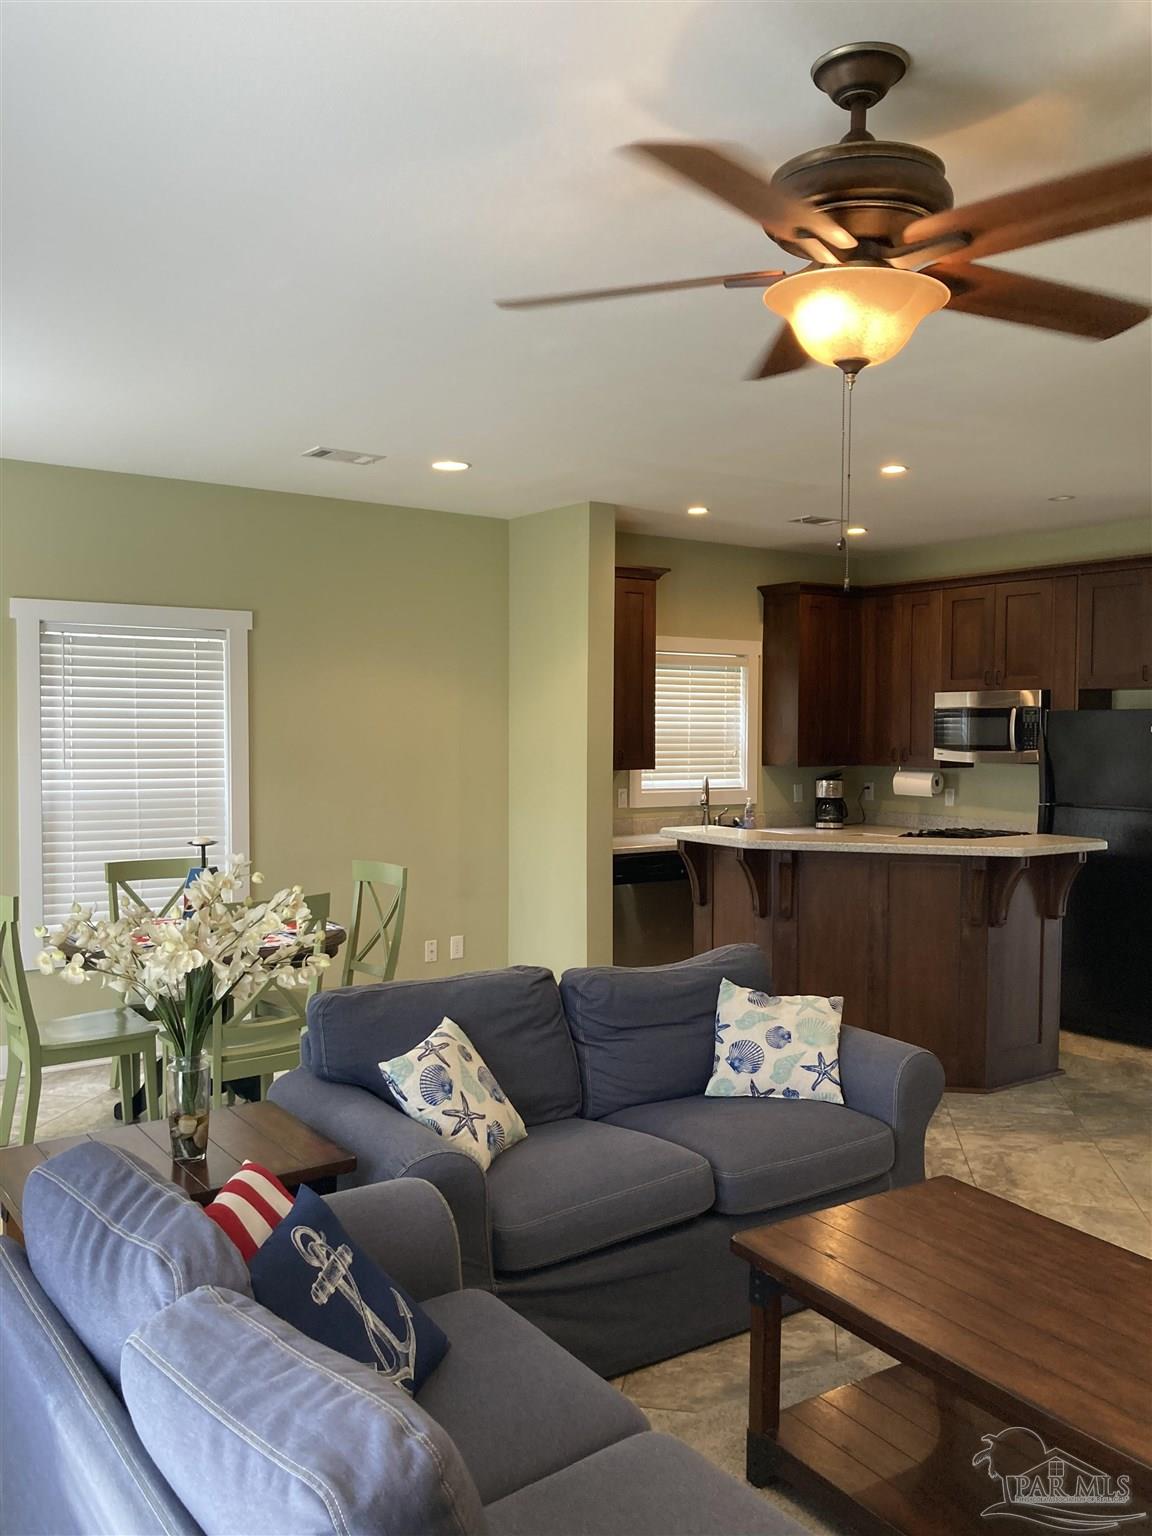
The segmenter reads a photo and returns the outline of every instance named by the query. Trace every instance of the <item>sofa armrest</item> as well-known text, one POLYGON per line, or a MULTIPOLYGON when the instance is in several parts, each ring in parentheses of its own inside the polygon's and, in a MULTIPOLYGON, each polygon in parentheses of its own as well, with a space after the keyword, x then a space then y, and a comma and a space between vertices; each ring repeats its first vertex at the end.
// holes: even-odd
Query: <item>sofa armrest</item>
POLYGON ((361 1087, 324 1081, 302 1066, 276 1079, 268 1096, 307 1124, 357 1156, 357 1169, 339 1180, 342 1190, 403 1178, 425 1180, 439 1190, 449 1206, 458 1233, 465 1283, 472 1287, 491 1288, 492 1278, 486 1180, 482 1168, 465 1153, 446 1145, 437 1134, 361 1087))
POLYGON ((407 1177, 337 1192, 325 1198, 348 1233, 370 1259, 382 1267, 418 1301, 461 1289, 462 1281, 460 1253, 455 1224, 444 1196, 426 1180, 407 1177))
POLYGON ((841 1028, 839 1053, 841 1086, 846 1106, 884 1122, 892 1128, 895 1144, 895 1160, 891 1173, 894 1187, 924 1178, 924 1144, 926 1129, 942 1097, 945 1073, 937 1057, 928 1051, 893 1038, 846 1025, 841 1028))

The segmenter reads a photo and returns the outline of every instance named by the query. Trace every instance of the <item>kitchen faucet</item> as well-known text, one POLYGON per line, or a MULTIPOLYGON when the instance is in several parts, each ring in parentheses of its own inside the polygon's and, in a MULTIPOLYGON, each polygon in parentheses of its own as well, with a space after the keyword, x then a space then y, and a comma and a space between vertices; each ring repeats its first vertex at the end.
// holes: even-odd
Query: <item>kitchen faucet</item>
POLYGON ((712 824, 721 825, 723 816, 731 808, 725 805, 713 819, 710 813, 710 789, 709 780, 706 776, 703 782, 702 791, 699 803, 702 812, 701 821, 701 826, 707 826, 712 824))

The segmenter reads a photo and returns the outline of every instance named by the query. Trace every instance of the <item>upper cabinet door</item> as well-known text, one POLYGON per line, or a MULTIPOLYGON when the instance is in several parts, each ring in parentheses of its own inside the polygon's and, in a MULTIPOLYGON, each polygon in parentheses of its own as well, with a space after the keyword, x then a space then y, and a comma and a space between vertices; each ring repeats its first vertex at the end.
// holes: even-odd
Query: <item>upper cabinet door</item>
POLYGON ((934 695, 941 687, 941 643, 943 596, 939 589, 928 589, 902 595, 898 600, 900 611, 899 631, 906 649, 902 672, 904 693, 902 712, 902 762, 913 767, 934 767, 933 745, 934 695))
POLYGON ((658 567, 617 568, 615 584, 614 692, 614 768, 618 770, 655 767, 656 583, 665 570, 658 567))
POLYGON ((906 730, 906 692, 902 687, 906 650, 901 631, 899 606, 902 599, 890 594, 869 594, 858 600, 860 633, 861 680, 860 689, 860 721, 856 758, 859 763, 883 765, 899 763, 906 730))
POLYGON ((944 589, 942 599, 942 646, 941 691, 973 691, 995 687, 996 657, 996 587, 992 584, 976 586, 944 589))
POLYGON ((1019 689, 1049 688, 1053 686, 1054 654, 1054 583, 1051 578, 1011 583, 999 583, 996 587, 996 630, 993 684, 996 688, 1019 689))
POLYGON ((1078 616, 1078 661, 1077 684, 1079 688, 1105 690, 1148 687, 1152 682, 1152 567, 1081 575, 1079 579, 1078 616))

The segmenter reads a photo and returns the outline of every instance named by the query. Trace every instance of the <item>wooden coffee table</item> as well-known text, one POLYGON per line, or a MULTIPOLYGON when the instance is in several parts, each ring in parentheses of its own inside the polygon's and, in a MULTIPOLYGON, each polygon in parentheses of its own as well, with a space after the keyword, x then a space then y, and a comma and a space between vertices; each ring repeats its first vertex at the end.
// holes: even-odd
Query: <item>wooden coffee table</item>
POLYGON ((198 1203, 208 1203, 245 1160, 257 1161, 292 1189, 305 1182, 322 1194, 334 1188, 335 1177, 355 1170, 356 1156, 318 1134, 275 1103, 269 1101, 210 1110, 207 1159, 195 1164, 175 1164, 171 1159, 168 1120, 137 1123, 129 1126, 0 1149, 0 1214, 6 1235, 23 1242, 21 1215, 24 1184, 32 1169, 43 1161, 85 1141, 100 1141, 130 1152, 183 1189, 198 1203))
POLYGON ((1112 1519, 1149 1512, 1133 1529, 1152 1530, 1152 1262, 951 1178, 937 1179, 737 1234, 731 1249, 751 1264, 752 1331, 747 1476, 758 1487, 780 1476, 815 1495, 855 1531, 892 1533, 990 1532, 1000 1520, 981 1518, 986 1510, 1011 1519, 1011 1528, 1113 1529, 1112 1519), (896 1358, 902 1364, 781 1411, 779 1404, 781 1299, 786 1292, 896 1358), (1031 1504, 1059 1488, 1059 1480, 1079 1498, 1031 1504), (1114 1481, 1129 1477, 1129 1498, 1114 1481))

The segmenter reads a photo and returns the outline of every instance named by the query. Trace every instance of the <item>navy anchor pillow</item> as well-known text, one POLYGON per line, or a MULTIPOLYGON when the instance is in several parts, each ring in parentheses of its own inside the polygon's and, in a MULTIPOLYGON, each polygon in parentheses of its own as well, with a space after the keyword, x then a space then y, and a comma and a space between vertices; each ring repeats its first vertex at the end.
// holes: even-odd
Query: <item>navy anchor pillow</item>
POLYGON ((301 1186, 293 1205, 250 1261, 250 1274, 255 1300, 317 1342, 379 1370, 388 1379, 415 1395, 449 1348, 447 1337, 406 1291, 358 1250, 326 1202, 307 1187, 301 1186))

